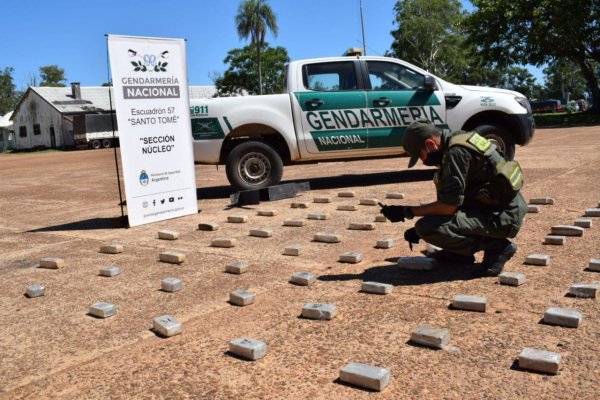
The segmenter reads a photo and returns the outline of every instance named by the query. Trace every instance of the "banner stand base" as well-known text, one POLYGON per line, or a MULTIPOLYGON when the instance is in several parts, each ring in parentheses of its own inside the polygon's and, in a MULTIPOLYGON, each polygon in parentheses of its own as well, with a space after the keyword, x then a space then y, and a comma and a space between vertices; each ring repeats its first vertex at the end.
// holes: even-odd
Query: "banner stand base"
POLYGON ((127 215, 123 215, 119 217, 119 223, 120 227, 125 229, 129 229, 130 227, 127 215))

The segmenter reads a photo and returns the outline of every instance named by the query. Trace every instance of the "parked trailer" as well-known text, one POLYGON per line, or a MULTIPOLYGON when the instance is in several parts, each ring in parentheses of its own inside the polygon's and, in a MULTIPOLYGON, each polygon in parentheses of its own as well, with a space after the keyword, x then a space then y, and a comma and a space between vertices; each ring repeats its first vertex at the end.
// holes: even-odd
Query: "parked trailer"
POLYGON ((118 132, 116 132, 113 138, 113 131, 105 131, 103 132, 97 132, 81 134, 75 134, 74 137, 75 141, 75 145, 79 147, 88 147, 92 149, 108 148, 118 146, 119 143, 118 132))
POLYGON ((119 142, 118 135, 118 126, 114 115, 111 122, 111 114, 87 114, 85 115, 77 115, 73 117, 73 125, 75 145, 78 147, 88 147, 93 149, 108 148, 118 146, 119 142), (115 130, 113 135, 113 125, 115 130))

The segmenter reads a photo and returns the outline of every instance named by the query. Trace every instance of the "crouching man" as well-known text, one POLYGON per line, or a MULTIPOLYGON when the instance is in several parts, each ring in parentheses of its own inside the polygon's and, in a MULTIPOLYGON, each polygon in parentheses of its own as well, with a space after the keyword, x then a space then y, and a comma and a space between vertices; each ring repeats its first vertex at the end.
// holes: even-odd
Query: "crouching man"
POLYGON ((514 238, 520 230, 528 206, 519 192, 523 184, 522 173, 518 163, 506 160, 493 143, 475 132, 455 131, 442 133, 435 125, 428 121, 416 121, 407 127, 403 146, 410 156, 409 168, 413 167, 419 159, 426 165, 439 167, 434 176, 437 198, 435 202, 419 206, 382 206, 382 214, 392 222, 398 222, 422 216, 413 227, 405 232, 405 239, 411 243, 418 243, 419 239, 444 249, 431 255, 441 263, 474 264, 474 253, 484 251, 481 275, 496 276, 502 272, 505 264, 517 251, 517 246, 508 238, 514 238))

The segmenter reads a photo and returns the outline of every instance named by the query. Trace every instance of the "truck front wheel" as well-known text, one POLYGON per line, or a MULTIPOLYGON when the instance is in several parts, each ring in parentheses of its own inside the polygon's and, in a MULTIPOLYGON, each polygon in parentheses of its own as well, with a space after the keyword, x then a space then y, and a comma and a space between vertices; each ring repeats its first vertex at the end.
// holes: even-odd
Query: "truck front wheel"
POLYGON ((477 132, 481 135, 485 137, 496 145, 498 149, 502 152, 507 160, 513 160, 515 155, 515 141, 504 127, 496 125, 480 125, 473 130, 477 132))
POLYGON ((283 173, 283 163, 281 158, 277 152, 270 146, 261 142, 253 141, 248 141, 240 144, 234 148, 229 154, 226 161, 226 173, 229 181, 233 187, 239 190, 259 189, 269 186, 278 184, 281 180, 283 173))

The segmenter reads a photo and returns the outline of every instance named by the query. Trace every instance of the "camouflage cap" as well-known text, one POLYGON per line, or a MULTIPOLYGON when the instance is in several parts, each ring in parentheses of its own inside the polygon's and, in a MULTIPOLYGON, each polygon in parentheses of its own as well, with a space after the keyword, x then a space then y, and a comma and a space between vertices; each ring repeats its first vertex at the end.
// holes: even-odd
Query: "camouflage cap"
POLYGON ((421 149, 424 148, 426 139, 439 135, 440 133, 439 129, 431 122, 427 120, 417 120, 410 124, 406 129, 403 144, 404 149, 410 156, 410 160, 408 165, 408 169, 414 166, 418 160, 421 149))

